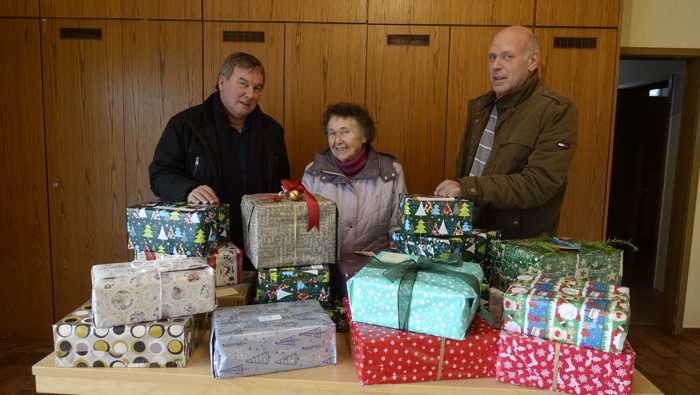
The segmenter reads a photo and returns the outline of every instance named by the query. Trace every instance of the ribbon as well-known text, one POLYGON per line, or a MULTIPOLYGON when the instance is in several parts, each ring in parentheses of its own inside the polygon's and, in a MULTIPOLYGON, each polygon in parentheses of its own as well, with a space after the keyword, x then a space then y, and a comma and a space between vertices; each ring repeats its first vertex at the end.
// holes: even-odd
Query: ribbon
POLYGON ((434 260, 421 256, 415 260, 411 259, 398 263, 386 263, 374 257, 369 264, 372 268, 384 269, 383 276, 393 282, 399 281, 399 286, 397 298, 398 308, 398 325, 400 330, 408 330, 411 303, 414 285, 419 272, 431 273, 447 275, 461 280, 471 292, 470 312, 472 319, 476 311, 475 303, 480 306, 479 297, 480 281, 474 274, 458 271, 463 266, 458 253, 454 253, 446 260, 434 260))
POLYGON ((283 179, 281 182, 283 190, 288 194, 292 191, 295 190, 303 193, 304 199, 306 202, 308 214, 308 220, 307 231, 310 231, 315 228, 319 231, 320 217, 320 208, 317 200, 303 185, 300 181, 283 179))

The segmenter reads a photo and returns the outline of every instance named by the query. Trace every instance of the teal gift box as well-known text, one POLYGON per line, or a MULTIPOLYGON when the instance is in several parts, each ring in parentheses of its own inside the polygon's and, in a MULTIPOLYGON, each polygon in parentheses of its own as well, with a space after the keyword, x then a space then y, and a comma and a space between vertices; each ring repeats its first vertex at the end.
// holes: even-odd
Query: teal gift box
POLYGON ((480 306, 479 299, 479 289, 484 275, 478 264, 456 260, 442 261, 393 253, 381 252, 368 264, 347 282, 348 294, 354 321, 459 340, 463 340, 472 320, 480 306))

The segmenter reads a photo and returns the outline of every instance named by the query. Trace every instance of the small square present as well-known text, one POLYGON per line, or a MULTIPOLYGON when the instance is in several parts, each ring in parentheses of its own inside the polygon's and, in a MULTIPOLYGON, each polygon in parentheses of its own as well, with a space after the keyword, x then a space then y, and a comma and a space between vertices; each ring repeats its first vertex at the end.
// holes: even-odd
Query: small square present
POLYGON ((336 203, 314 194, 320 210, 318 229, 309 229, 308 201, 294 201, 284 196, 269 194, 255 194, 253 195, 244 195, 241 202, 245 248, 246 254, 257 269, 291 266, 302 266, 314 264, 333 264, 336 260, 336 203))
POLYGON ((172 318, 167 320, 155 321, 100 329, 93 326, 91 305, 88 301, 53 325, 55 366, 60 367, 185 367, 198 341, 201 315, 172 318))
POLYGON ((264 269, 258 270, 258 282, 257 299, 258 303, 269 303, 299 300, 305 300, 314 299, 324 303, 329 300, 330 288, 329 290, 330 279, 328 265, 310 265, 308 266, 298 266, 264 269))
POLYGON ((457 236, 468 235, 472 228, 472 216, 474 208, 473 202, 468 199, 413 195, 404 195, 400 202, 402 232, 425 236, 457 236))
POLYGON ((367 324, 354 322, 346 298, 345 301, 352 337, 352 351, 356 372, 362 384, 374 384, 416 382, 440 380, 494 377, 498 347, 499 331, 491 327, 478 314, 474 319, 464 339, 459 341, 367 324))
POLYGON ((503 295, 503 328, 509 331, 542 338, 558 342, 615 353, 621 352, 628 332, 630 312, 628 288, 604 283, 579 281, 570 277, 541 274, 533 279, 522 274, 523 279, 512 284, 503 295))
POLYGON ((458 261, 454 262, 437 261, 422 257, 413 257, 401 254, 382 252, 347 282, 349 300, 355 321, 459 340, 463 339, 466 331, 480 306, 479 295, 483 273, 478 264, 458 261))
POLYGON ((151 202, 127 207, 127 218, 128 248, 134 250, 137 256, 141 253, 152 253, 174 255, 199 256, 207 256, 211 243, 219 240, 228 241, 229 207, 226 203, 218 207, 206 205, 189 205, 184 203, 151 202))
POLYGON ((241 282, 243 251, 230 242, 217 242, 212 245, 207 256, 207 262, 215 271, 215 282, 217 287, 232 285, 241 282))
POLYGON ((604 241, 565 241, 546 236, 536 238, 516 240, 502 240, 494 241, 490 251, 493 268, 493 274, 492 285, 502 289, 506 288, 522 274, 534 276, 541 273, 571 276, 578 279, 605 282, 619 285, 622 279, 623 267, 623 251, 610 246, 604 241))
POLYGON ((91 269, 92 285, 92 304, 95 326, 100 329, 116 326, 209 312, 215 309, 214 272, 203 258, 171 257, 157 260, 95 265, 91 269))
POLYGON ((631 393, 635 355, 629 343, 625 342, 621 354, 616 354, 559 343, 515 333, 501 331, 498 347, 498 356, 496 366, 497 381, 505 383, 556 391, 577 395, 591 395, 606 394, 627 395, 631 393))
POLYGON ((215 379, 244 376, 329 365, 334 365, 336 361, 336 338, 335 325, 317 301, 310 300, 259 305, 252 305, 219 309, 213 312, 210 351, 212 372, 215 379))

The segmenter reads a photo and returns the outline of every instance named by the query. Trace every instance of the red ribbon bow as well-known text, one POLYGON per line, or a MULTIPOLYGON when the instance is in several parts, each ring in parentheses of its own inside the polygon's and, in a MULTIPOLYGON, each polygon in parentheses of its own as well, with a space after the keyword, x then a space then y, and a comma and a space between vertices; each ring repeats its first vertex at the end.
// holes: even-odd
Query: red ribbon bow
POLYGON ((303 193, 306 202, 308 214, 308 221, 307 230, 310 231, 315 228, 320 231, 319 227, 320 221, 320 208, 318 202, 314 196, 305 188, 301 182, 297 180, 295 181, 284 179, 281 182, 283 190, 287 193, 291 192, 293 189, 303 193))

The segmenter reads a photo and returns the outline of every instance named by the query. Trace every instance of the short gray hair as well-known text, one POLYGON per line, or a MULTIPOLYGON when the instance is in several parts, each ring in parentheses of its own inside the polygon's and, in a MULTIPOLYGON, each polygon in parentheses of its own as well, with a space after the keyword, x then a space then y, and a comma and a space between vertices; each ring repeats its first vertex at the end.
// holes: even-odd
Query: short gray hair
MULTIPOLYGON (((226 80, 230 78, 235 68, 238 67, 248 70, 253 70, 257 71, 262 75, 264 84, 265 78, 265 71, 263 66, 259 59, 252 55, 244 52, 235 52, 228 56, 221 67, 219 74, 219 78, 223 76, 226 80)), ((218 81, 216 85, 218 87, 218 81)))

